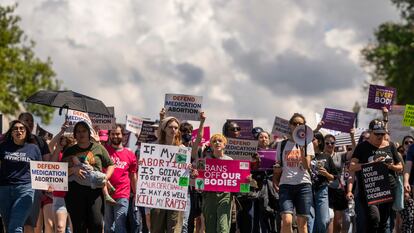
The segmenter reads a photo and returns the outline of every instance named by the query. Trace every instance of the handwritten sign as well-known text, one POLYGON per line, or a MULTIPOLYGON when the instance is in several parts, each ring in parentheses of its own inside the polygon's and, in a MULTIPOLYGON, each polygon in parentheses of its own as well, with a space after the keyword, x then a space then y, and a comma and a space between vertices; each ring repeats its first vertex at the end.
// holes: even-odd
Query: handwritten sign
POLYGON ((410 105, 408 103, 405 107, 403 123, 403 126, 414 126, 414 105, 410 105))
POLYGON ((200 159, 197 163, 198 167, 197 167, 199 175, 196 179, 195 184, 196 189, 204 191, 227 192, 249 192, 250 190, 249 182, 247 178, 250 174, 250 163, 246 161, 228 160, 214 159, 200 159))
POLYGON ((272 129, 272 135, 277 136, 275 137, 282 138, 283 136, 287 136, 290 134, 289 121, 287 120, 276 116, 274 122, 272 129))
POLYGON ((138 134, 138 136, 141 132, 142 127, 143 123, 144 120, 142 118, 128 114, 127 113, 126 122, 126 130, 127 130, 135 134, 138 134))
POLYGON ((368 205, 378 204, 392 201, 393 199, 388 179, 388 169, 383 162, 378 162, 376 163, 370 163, 362 165, 362 169, 361 173, 365 190, 368 205))
POLYGON ((138 206, 163 209, 185 211, 187 204, 187 195, 189 179, 189 170, 191 154, 191 149, 183 147, 152 144, 143 143, 141 146, 138 175, 136 203, 138 206))
MULTIPOLYGON (((210 138, 210 127, 208 126, 204 127, 203 128, 203 136, 199 145, 199 146, 203 146, 205 143, 209 142, 210 138)), ((192 136, 192 142, 194 143, 196 139, 198 132, 199 129, 195 129, 194 131, 193 129, 192 136)))
POLYGON ((32 189, 44 190, 48 190, 50 188, 56 191, 68 191, 68 163, 52 162, 34 161, 30 161, 30 169, 32 189))
POLYGON ((324 122, 323 128, 330 129, 343 132, 350 132, 350 131, 353 127, 353 126, 355 119, 355 113, 335 109, 325 108, 325 110, 322 119, 324 122))
POLYGON ((111 115, 107 115, 95 113, 88 113, 88 115, 92 123, 93 127, 98 129, 101 130, 110 130, 115 128, 116 123, 116 119, 114 115, 114 107, 107 107, 108 110, 110 114, 111 115))
POLYGON ((228 138, 228 142, 226 146, 225 151, 226 155, 227 155, 236 160, 251 160, 252 156, 256 155, 257 151, 258 141, 254 140, 246 140, 242 139, 228 138))
POLYGON ((202 96, 183 95, 179 94, 166 94, 164 107, 166 111, 166 116, 173 116, 181 120, 188 120, 199 121, 199 115, 201 111, 202 105, 202 96))
POLYGON ((385 107, 390 111, 393 103, 393 99, 395 98, 396 94, 396 89, 392 87, 388 87, 376 85, 370 85, 367 106, 368 108, 377 109, 382 109, 380 108, 385 107))
POLYGON ((273 169, 273 165, 275 164, 277 152, 278 151, 270 149, 268 150, 258 150, 257 152, 261 160, 260 164, 260 170, 266 170, 273 169))

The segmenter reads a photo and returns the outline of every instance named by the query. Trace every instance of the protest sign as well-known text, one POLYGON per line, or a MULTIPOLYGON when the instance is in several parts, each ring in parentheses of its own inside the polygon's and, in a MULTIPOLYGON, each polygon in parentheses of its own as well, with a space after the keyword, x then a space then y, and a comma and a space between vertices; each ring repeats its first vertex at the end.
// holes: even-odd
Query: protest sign
MULTIPOLYGON (((209 142, 210 138, 210 127, 208 126, 204 127, 203 128, 203 136, 199 145, 199 146, 203 146, 205 143, 209 142)), ((192 136, 192 142, 194 143, 196 139, 198 132, 199 129, 195 129, 194 131, 193 129, 192 136)))
POLYGON ((67 115, 66 113, 65 119, 68 125, 67 129, 66 127, 66 132, 73 132, 73 128, 76 123, 80 121, 84 121, 85 122, 89 125, 90 129, 93 129, 91 120, 90 119, 88 113, 78 111, 74 110, 68 110, 67 115))
POLYGON ((250 174, 250 162, 246 161, 231 160, 211 159, 199 159, 197 162, 197 167, 199 175, 196 179, 195 183, 196 189, 204 191, 225 192, 249 192, 250 190, 249 180, 247 178, 250 174))
POLYGON ((388 169, 383 162, 377 162, 364 164, 363 163, 361 173, 362 177, 368 205, 372 205, 379 204, 392 201, 393 199, 388 179, 388 169))
POLYGON ((238 125, 241 129, 240 136, 237 138, 242 139, 254 139, 254 137, 252 133, 253 125, 253 120, 234 119, 233 119, 228 119, 227 122, 234 122, 238 124, 238 125))
POLYGON ((30 169, 32 189, 45 190, 49 190, 49 188, 55 191, 68 191, 68 163, 52 162, 34 161, 30 161, 30 169))
POLYGON ((290 134, 289 121, 287 120, 276 116, 274 122, 272 129, 272 135, 277 137, 278 138, 282 138, 283 136, 287 136, 290 134))
POLYGON ((202 96, 183 95, 179 94, 165 94, 165 102, 164 106, 167 116, 173 116, 180 120, 188 120, 199 121, 199 115, 201 111, 202 103, 202 96))
POLYGON ((378 109, 382 109, 382 107, 386 107, 388 110, 392 110, 391 109, 393 102, 394 97, 395 99, 396 93, 396 89, 392 87, 388 87, 376 85, 371 84, 369 88, 369 93, 368 97, 367 108, 378 109))
POLYGON ((141 131, 138 137, 138 141, 141 142, 146 143, 153 142, 157 140, 156 133, 156 127, 152 126, 155 124, 155 121, 144 120, 143 122, 141 131))
POLYGON ((414 126, 414 105, 410 105, 408 103, 405 107, 403 123, 403 126, 414 126))
POLYGON ((91 121, 93 126, 95 129, 104 130, 110 130, 115 128, 116 120, 114 114, 114 107, 107 107, 108 111, 109 111, 110 115, 107 115, 95 113, 88 113, 88 115, 91 121))
POLYGON ((141 132, 142 127, 143 123, 144 120, 142 118, 128 114, 127 113, 126 122, 126 130, 130 131, 132 133, 139 135, 141 132))
POLYGON ((256 155, 257 151, 258 141, 254 140, 248 140, 232 138, 227 138, 227 144, 225 148, 225 154, 229 156, 236 160, 251 160, 252 156, 256 155))
POLYGON ((141 147, 139 163, 136 202, 137 206, 164 209, 184 211, 187 205, 187 195, 189 180, 189 170, 191 154, 191 148, 174 146, 142 143, 141 147))
POLYGON ((350 132, 350 131, 353 127, 355 119, 355 113, 335 109, 325 108, 325 110, 322 119, 324 122, 323 128, 325 128, 343 132, 350 132))
POLYGON ((405 106, 397 105, 393 105, 392 107, 392 111, 388 113, 388 122, 387 127, 389 131, 391 139, 396 142, 401 142, 404 137, 408 135, 414 135, 414 131, 413 127, 409 127, 403 126, 403 122, 405 109, 405 106))
MULTIPOLYGON (((326 134, 337 135, 341 133, 341 131, 337 131, 328 129, 323 129, 319 130, 325 135, 326 134)), ((316 125, 319 124, 319 123, 322 119, 322 115, 318 113, 315 113, 315 117, 316 125)))
POLYGON ((262 150, 258 150, 257 152, 260 158, 260 170, 266 170, 273 169, 273 165, 275 164, 276 159, 276 155, 277 151, 272 149, 266 150, 260 149, 262 150))

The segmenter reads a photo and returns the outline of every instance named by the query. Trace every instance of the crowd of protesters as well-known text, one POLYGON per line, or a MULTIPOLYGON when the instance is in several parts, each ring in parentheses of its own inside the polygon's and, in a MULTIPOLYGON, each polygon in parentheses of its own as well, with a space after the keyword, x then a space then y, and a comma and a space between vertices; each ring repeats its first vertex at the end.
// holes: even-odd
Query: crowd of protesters
MULTIPOLYGON (((383 108, 384 118, 371 121, 367 130, 361 134, 359 141, 355 141, 355 128, 350 131, 351 144, 341 150, 336 144, 336 136, 329 134, 323 135, 320 130, 324 124, 322 120, 313 132, 313 139, 301 147, 291 135, 275 140, 270 133, 257 126, 253 129, 252 134, 258 142, 258 150, 273 149, 277 151, 273 170, 258 170, 261 161, 258 155, 251 157, 250 193, 202 192, 195 189, 192 181, 188 188, 188 208, 184 211, 169 210, 136 206, 135 201, 140 141, 136 153, 123 146, 124 127, 118 123, 112 130, 97 133, 82 121, 76 123, 71 134, 65 133, 67 126, 66 121, 54 138, 48 142, 33 133, 33 116, 29 113, 22 113, 17 120, 12 121, 0 144, 0 232, 27 232, 122 233, 126 232, 177 233, 198 232, 239 233, 313 232, 317 233, 414 232, 413 168, 414 154, 414 138, 408 134, 401 143, 393 141, 387 127, 387 110, 383 108), (69 188, 67 192, 50 190, 40 191, 31 189, 30 161, 68 162, 69 188), (383 163, 388 172, 388 180, 392 193, 392 201, 368 205, 363 185, 362 166, 370 163, 383 163)), ((191 141, 192 125, 187 122, 181 122, 173 116, 167 116, 162 108, 157 133, 158 140, 152 143, 192 148, 191 156, 193 164, 190 177, 193 181, 198 175, 195 164, 199 158, 233 160, 226 153, 227 138, 238 138, 242 128, 234 121, 225 121, 222 133, 213 134, 208 143, 199 147, 204 130, 198 131, 195 141, 191 141)), ((303 114, 296 113, 289 119, 289 128, 292 133, 296 127, 307 124, 303 114)), ((207 115, 202 111, 198 128, 202 129, 207 115)))

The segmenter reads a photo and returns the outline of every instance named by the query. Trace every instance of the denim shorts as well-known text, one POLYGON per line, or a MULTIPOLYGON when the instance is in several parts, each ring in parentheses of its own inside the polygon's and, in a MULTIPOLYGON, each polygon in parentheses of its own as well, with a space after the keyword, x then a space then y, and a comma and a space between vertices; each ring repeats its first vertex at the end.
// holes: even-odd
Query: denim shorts
POLYGON ((311 184, 300 184, 296 185, 282 184, 279 190, 279 195, 280 211, 282 214, 285 213, 293 214, 296 208, 296 215, 301 216, 310 217, 310 209, 312 205, 312 189, 311 184))
POLYGON ((53 211, 56 212, 60 212, 67 213, 67 211, 65 203, 65 199, 62 197, 53 197, 53 211))

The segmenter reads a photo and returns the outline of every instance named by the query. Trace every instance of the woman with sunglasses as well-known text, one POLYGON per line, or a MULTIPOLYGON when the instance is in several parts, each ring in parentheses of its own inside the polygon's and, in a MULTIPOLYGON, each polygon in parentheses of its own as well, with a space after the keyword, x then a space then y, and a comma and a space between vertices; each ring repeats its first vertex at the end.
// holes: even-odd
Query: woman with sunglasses
MULTIPOLYGON (((311 160, 315 155, 312 140, 306 146, 306 155, 304 148, 294 142, 292 135, 289 135, 289 139, 282 146, 283 141, 277 144, 277 161, 274 167, 273 183, 277 191, 279 188, 279 201, 282 220, 282 231, 287 233, 292 232, 292 226, 294 210, 296 209, 296 213, 299 233, 303 233, 308 232, 307 225, 312 203, 312 184, 310 174, 309 172, 311 160)), ((289 127, 292 133, 298 125, 305 125, 306 121, 303 115, 296 112, 289 120, 289 127)))
POLYGON ((6 134, 5 139, 0 145, 0 215, 2 216, 5 226, 6 232, 11 233, 23 232, 24 222, 29 215, 34 201, 34 191, 31 187, 30 165, 30 161, 41 161, 42 159, 41 153, 38 146, 30 142, 30 132, 29 127, 25 125, 22 121, 16 120, 11 122, 10 127, 6 134))
POLYGON ((369 206, 366 200, 366 194, 363 187, 364 181, 361 173, 362 165, 363 164, 375 162, 383 162, 389 172, 388 179, 391 190, 395 190, 397 184, 396 177, 396 172, 401 172, 403 169, 402 159, 398 154, 397 150, 393 144, 385 140, 385 136, 387 133, 386 127, 384 122, 380 120, 374 120, 369 123, 370 136, 368 140, 357 145, 353 154, 350 166, 350 170, 356 173, 356 178, 358 179, 360 200, 362 200, 363 207, 367 210, 366 217, 366 225, 369 226, 369 232, 374 232, 381 233, 386 231, 388 218, 389 218, 392 205, 392 203, 385 203, 370 205, 369 206))

